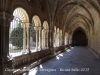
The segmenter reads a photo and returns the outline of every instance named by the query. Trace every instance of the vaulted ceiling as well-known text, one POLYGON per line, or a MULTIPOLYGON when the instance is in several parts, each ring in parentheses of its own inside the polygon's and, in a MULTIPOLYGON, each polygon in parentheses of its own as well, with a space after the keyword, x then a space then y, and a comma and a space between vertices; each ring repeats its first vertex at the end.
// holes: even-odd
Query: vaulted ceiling
POLYGON ((74 28, 80 27, 84 29, 85 29, 85 31, 89 32, 93 29, 95 24, 96 24, 96 20, 97 20, 99 16, 100 18, 100 0, 45 0, 48 6, 50 17, 54 22, 54 25, 58 26, 56 27, 64 28, 66 32, 67 31, 71 31, 70 32, 74 30, 76 29, 74 28))
MULTIPOLYGON (((19 1, 18 5, 19 4, 21 3, 22 5, 25 4, 26 4, 26 6, 30 6, 28 7, 26 8, 31 10, 29 10, 30 12, 34 9, 36 12, 34 13, 38 12, 41 13, 39 9, 38 11, 36 7, 39 7, 39 5, 41 3, 43 5, 40 5, 41 6, 41 10, 44 11, 45 11, 44 7, 47 7, 48 11, 49 12, 44 13, 48 15, 41 14, 45 16, 43 16, 41 17, 47 16, 47 18, 49 13, 49 17, 50 21, 54 21, 51 23, 54 23, 49 25, 51 26, 50 29, 52 26, 52 29, 54 25, 58 28, 63 29, 63 30, 71 33, 72 32, 77 28, 80 27, 84 29, 87 33, 92 32, 93 32, 94 28, 94 25, 95 27, 98 23, 96 22, 100 20, 98 20, 100 17, 100 0, 29 0, 28 1, 29 4, 27 4, 27 1, 27 0, 23 2, 23 0, 14 0, 15 2, 15 4, 19 1), (35 5, 34 5, 37 1, 41 2, 39 4, 37 4, 37 5, 38 6, 34 7, 35 5), (31 8, 30 5, 31 5, 32 5, 31 8)), ((6 1, 6 3, 10 0, 5 1, 7 0, 4 0, 4 4, 6 1)), ((30 16, 34 15, 33 14, 33 12, 28 14, 32 14, 30 16)), ((10 5, 9 8, 7 11, 10 9, 10 5)))

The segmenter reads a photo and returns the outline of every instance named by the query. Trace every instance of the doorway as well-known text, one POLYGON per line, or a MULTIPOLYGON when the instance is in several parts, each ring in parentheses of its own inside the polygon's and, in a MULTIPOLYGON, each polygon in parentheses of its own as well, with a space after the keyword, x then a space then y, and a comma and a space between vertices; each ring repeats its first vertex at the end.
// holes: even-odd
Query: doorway
POLYGON ((77 28, 73 34, 72 42, 72 46, 86 46, 88 43, 88 39, 87 39, 85 31, 81 28, 78 28, 78 30, 77 28))

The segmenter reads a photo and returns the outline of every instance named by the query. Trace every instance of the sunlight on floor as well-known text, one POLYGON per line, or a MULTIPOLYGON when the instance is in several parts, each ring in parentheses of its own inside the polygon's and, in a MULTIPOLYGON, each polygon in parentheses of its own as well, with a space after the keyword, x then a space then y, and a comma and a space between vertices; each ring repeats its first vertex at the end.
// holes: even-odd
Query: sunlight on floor
POLYGON ((73 47, 70 48, 73 49, 73 47))
POLYGON ((57 55, 56 58, 58 61, 60 59, 57 55))
POLYGON ((63 53, 62 53, 56 56, 57 61, 58 59, 59 61, 60 57, 63 57, 63 53))
POLYGON ((67 52, 70 52, 72 50, 68 49, 67 52))
POLYGON ((63 53, 59 54, 58 56, 62 56, 63 58, 63 53))
POLYGON ((37 66, 35 69, 34 67, 31 71, 30 69, 29 75, 36 75, 36 74, 38 70, 37 66))
POLYGON ((41 66, 40 64, 40 68, 43 68, 42 64, 41 66))

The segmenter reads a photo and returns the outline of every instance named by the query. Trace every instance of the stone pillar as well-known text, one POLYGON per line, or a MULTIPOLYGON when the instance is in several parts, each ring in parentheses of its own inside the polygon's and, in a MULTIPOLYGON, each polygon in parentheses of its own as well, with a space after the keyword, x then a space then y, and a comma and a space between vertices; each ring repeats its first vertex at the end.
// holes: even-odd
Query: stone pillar
POLYGON ((26 36, 26 25, 24 24, 22 24, 23 28, 23 49, 22 54, 26 53, 26 39, 27 41, 26 36))
POLYGON ((63 34, 62 39, 62 46, 66 45, 65 44, 65 38, 63 34))
POLYGON ((48 49, 48 35, 49 31, 50 30, 46 29, 46 46, 48 49))
POLYGON ((34 28, 36 32, 36 49, 38 52, 38 30, 39 32, 38 27, 34 27, 34 28))
POLYGON ((57 40, 58 38, 57 44, 58 42, 58 48, 60 45, 60 33, 58 31, 57 35, 58 33, 58 37, 57 40))
POLYGON ((44 48, 44 28, 42 31, 42 48, 44 48))
POLYGON ((59 44, 59 35, 57 31, 57 35, 55 41, 56 41, 56 45, 58 48, 59 44))
POLYGON ((66 35, 63 34, 62 37, 62 45, 64 48, 65 51, 66 49, 66 43, 65 45, 66 39, 66 35))
POLYGON ((60 46, 63 46, 63 42, 64 38, 63 39, 62 33, 59 34, 61 34, 60 38, 61 42, 60 46))
POLYGON ((46 37, 47 39, 46 35, 47 36, 46 32, 47 34, 46 29, 43 29, 42 32, 42 48, 46 48, 46 43, 47 45, 46 40, 47 42, 46 37))
POLYGON ((72 46, 72 37, 70 37, 70 46, 72 46))
POLYGON ((11 20, 12 19, 13 19, 12 15, 9 14, 5 12, 0 12, 0 46, 1 44, 0 49, 0 75, 12 75, 12 72, 6 71, 4 70, 7 68, 11 69, 12 67, 12 60, 10 60, 9 55, 9 28, 11 20))
POLYGON ((53 45, 54 44, 53 41, 53 36, 54 30, 50 30, 49 32, 50 34, 49 41, 50 39, 49 44, 50 42, 49 48, 51 49, 52 55, 55 55, 55 50, 52 48, 54 48, 53 45))
POLYGON ((68 48, 70 48, 71 44, 71 37, 72 36, 68 35, 68 48))
POLYGON ((70 45, 69 41, 70 43, 69 39, 70 41, 69 36, 68 34, 68 48, 70 48, 69 43, 70 45))
POLYGON ((53 41, 54 45, 52 46, 55 47, 55 31, 53 34, 53 39, 54 37, 53 41))
POLYGON ((28 22, 26 26, 27 26, 27 49, 30 54, 30 24, 28 22))
POLYGON ((64 42, 66 46, 67 41, 67 37, 65 33, 65 41, 64 42))
POLYGON ((42 33, 41 34, 42 30, 41 27, 38 27, 39 31, 39 50, 43 49, 42 48, 42 35, 41 37, 42 33))
POLYGON ((43 48, 46 48, 46 30, 44 28, 43 33, 44 33, 43 37, 44 35, 43 39, 44 43, 43 44, 43 48))
POLYGON ((61 46, 61 33, 59 31, 59 46, 61 46))

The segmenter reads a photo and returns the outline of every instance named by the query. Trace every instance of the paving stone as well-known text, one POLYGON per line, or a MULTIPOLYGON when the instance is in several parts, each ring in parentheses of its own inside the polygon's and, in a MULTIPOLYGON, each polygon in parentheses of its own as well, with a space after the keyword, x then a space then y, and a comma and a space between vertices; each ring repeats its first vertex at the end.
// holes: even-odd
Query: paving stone
MULTIPOLYGON (((99 60, 95 57, 96 56, 92 54, 90 50, 87 49, 89 48, 83 47, 76 46, 76 47, 71 48, 73 49, 69 49, 72 51, 68 52, 67 51, 61 54, 64 56, 57 55, 59 56, 55 57, 52 59, 42 64, 41 64, 44 70, 45 69, 50 70, 54 69, 57 71, 53 71, 47 72, 49 71, 43 71, 37 70, 36 74, 31 74, 34 75, 100 75, 100 60, 99 60), (64 71, 61 71, 62 68, 64 71), (58 58, 60 59, 57 59, 58 58)), ((30 73, 32 72, 30 72, 29 75, 31 75, 30 73)), ((40 68, 39 66, 38 68, 40 68)))

